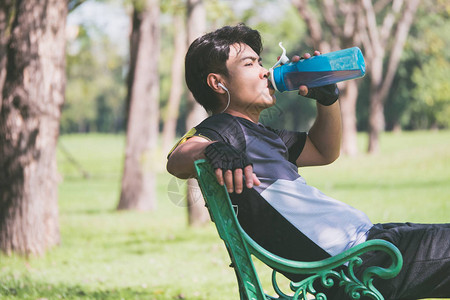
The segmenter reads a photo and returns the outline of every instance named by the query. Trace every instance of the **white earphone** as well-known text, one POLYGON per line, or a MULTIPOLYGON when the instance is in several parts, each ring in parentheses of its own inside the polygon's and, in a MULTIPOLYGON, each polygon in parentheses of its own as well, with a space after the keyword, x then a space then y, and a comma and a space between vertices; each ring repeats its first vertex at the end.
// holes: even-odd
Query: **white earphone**
POLYGON ((230 93, 228 89, 221 83, 218 83, 218 87, 219 86, 224 89, 227 93, 228 97, 228 101, 226 106, 224 110, 223 109, 222 113, 226 111, 228 108, 230 104, 230 93))
POLYGON ((229 92, 227 88, 221 83, 218 83, 218 87, 219 86, 225 90, 227 92, 229 92))

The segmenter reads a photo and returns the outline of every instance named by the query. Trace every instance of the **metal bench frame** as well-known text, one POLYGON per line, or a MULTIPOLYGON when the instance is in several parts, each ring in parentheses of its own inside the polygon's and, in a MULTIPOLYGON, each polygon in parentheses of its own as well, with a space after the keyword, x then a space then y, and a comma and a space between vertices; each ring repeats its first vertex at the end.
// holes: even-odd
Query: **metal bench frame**
POLYGON ((345 292, 353 299, 359 299, 364 296, 379 300, 385 299, 373 284, 374 275, 384 279, 394 278, 400 271, 403 261, 399 250, 392 244, 383 240, 370 240, 356 246, 338 255, 320 261, 310 262, 304 262, 288 260, 269 252, 256 243, 241 227, 236 216, 229 196, 225 186, 221 186, 217 181, 213 170, 207 160, 197 160, 195 164, 197 179, 212 220, 215 224, 220 237, 224 241, 236 273, 241 300, 265 300, 274 299, 293 300, 302 299, 307 300, 310 294, 317 299, 327 300, 326 293, 316 291, 313 284, 319 281, 327 289, 337 284, 345 288, 345 292), (382 251, 388 254, 392 260, 392 264, 387 268, 375 266, 367 268, 360 279, 355 276, 355 270, 362 262, 360 255, 369 251, 382 251), (272 274, 272 285, 277 296, 271 296, 264 293, 252 260, 251 254, 274 270, 272 274), (290 282, 291 294, 285 294, 278 285, 275 269, 295 274, 310 274, 307 278, 299 282, 290 282), (335 269, 344 265, 348 266, 337 271, 335 269))

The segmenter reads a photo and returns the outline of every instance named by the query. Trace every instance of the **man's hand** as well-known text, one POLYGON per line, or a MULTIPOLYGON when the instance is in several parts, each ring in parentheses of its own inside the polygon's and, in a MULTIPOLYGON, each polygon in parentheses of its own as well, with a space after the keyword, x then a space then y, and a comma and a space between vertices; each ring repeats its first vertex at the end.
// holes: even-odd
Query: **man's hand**
MULTIPOLYGON (((339 90, 336 84, 326 85, 326 86, 311 88, 309 90, 307 86, 303 85, 299 87, 299 95, 310 98, 314 99, 322 105, 327 106, 331 105, 336 102, 339 96, 339 90)), ((302 59, 298 56, 294 56, 292 59, 292 62, 296 62, 302 59)), ((310 53, 305 53, 302 58, 307 59, 311 57, 310 53)), ((315 51, 314 56, 320 55, 320 51, 315 51)))
POLYGON ((243 189, 243 177, 244 175, 247 188, 251 188, 255 185, 259 185, 260 181, 253 172, 253 166, 245 153, 239 151, 230 144, 222 142, 215 142, 205 147, 205 155, 211 164, 215 172, 218 181, 222 186, 225 182, 229 194, 235 190, 236 193, 241 193, 243 189))

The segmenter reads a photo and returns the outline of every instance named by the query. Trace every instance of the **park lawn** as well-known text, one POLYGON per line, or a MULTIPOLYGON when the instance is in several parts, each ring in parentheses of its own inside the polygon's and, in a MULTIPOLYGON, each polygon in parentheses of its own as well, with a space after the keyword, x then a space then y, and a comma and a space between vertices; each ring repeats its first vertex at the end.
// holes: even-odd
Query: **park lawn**
MULTIPOLYGON (((203 228, 187 228, 187 210, 184 206, 182 191, 184 182, 176 180, 165 172, 163 158, 156 161, 154 166, 158 173, 157 194, 158 209, 153 212, 119 212, 114 209, 118 203, 125 137, 121 135, 62 135, 60 142, 78 161, 89 174, 87 178, 59 150, 58 161, 61 178, 59 193, 60 203, 61 244, 47 252, 45 256, 25 259, 15 256, 8 257, 0 255, 0 299, 229 299, 238 299, 237 286, 226 251, 211 222, 203 228)), ((436 132, 406 132, 399 134, 386 133, 381 136, 381 153, 374 155, 361 154, 354 158, 342 157, 330 166, 299 169, 308 182, 328 194, 366 212, 373 222, 409 221, 416 222, 450 222, 450 131, 436 132)), ((256 266, 263 274, 263 284, 269 288, 269 271, 260 264, 256 266)), ((366 136, 359 135, 360 146, 363 150, 366 136)))

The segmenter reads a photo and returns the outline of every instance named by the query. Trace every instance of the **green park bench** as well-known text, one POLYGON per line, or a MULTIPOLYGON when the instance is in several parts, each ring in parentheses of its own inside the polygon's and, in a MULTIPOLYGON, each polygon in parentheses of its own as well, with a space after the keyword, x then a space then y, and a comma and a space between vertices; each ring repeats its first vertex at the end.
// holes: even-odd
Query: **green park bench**
POLYGON ((320 261, 310 262, 302 262, 285 259, 267 251, 246 234, 239 224, 226 188, 218 184, 213 170, 207 160, 196 160, 195 165, 198 181, 212 220, 217 228, 220 238, 224 241, 232 262, 231 266, 235 269, 241 300, 298 299, 305 299, 311 298, 327 300, 326 296, 323 291, 318 292, 312 284, 320 282, 325 288, 329 288, 337 284, 344 287, 346 293, 353 299, 360 299, 363 295, 375 299, 384 299, 380 292, 373 285, 374 275, 384 279, 394 278, 400 271, 403 261, 399 250, 392 244, 383 240, 370 240, 356 246, 338 255, 320 261), (354 274, 354 268, 360 265, 361 261, 360 255, 369 251, 382 251, 388 254, 392 260, 392 264, 387 268, 375 266, 367 268, 359 280, 354 274), (277 296, 272 296, 265 294, 253 263, 251 255, 255 257, 273 269, 272 276, 272 286, 277 296), (299 282, 291 282, 289 286, 290 290, 289 295, 282 291, 279 286, 275 270, 296 274, 307 274, 307 278, 299 282), (348 267, 341 268, 337 272, 336 268, 344 265, 348 267))

